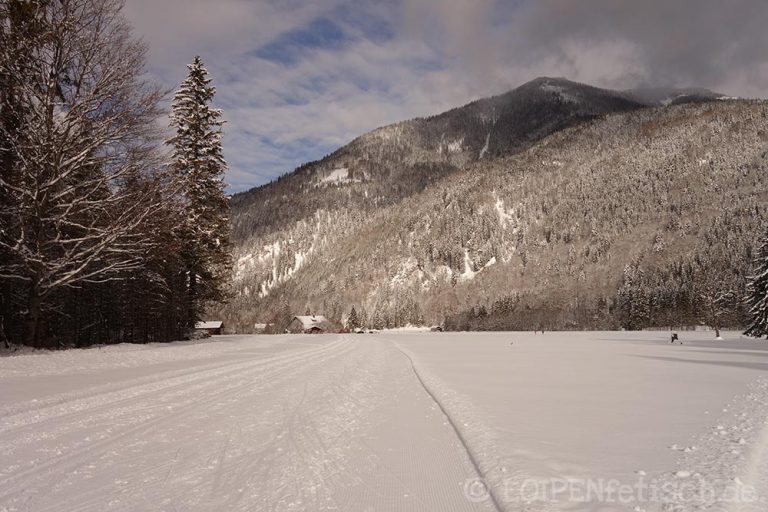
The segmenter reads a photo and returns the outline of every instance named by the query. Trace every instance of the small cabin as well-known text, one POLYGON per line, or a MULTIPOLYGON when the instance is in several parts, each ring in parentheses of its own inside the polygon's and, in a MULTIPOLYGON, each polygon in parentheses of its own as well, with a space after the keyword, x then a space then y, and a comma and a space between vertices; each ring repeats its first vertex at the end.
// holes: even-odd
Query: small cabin
POLYGON ((294 316, 288 327, 288 331, 292 333, 319 334, 329 331, 330 324, 324 316, 320 315, 306 315, 304 316, 294 316))
POLYGON ((195 328, 196 330, 205 331, 211 335, 219 335, 223 334, 224 326, 223 321, 201 321, 196 324, 195 328))

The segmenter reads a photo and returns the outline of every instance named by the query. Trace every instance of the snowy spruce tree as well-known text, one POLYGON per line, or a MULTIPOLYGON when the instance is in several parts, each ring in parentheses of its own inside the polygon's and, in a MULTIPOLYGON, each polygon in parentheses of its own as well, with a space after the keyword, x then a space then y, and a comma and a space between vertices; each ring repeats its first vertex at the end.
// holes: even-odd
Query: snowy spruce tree
POLYGON ((747 300, 749 304, 752 321, 745 334, 756 337, 768 336, 768 235, 763 238, 761 248, 759 249, 756 261, 757 266, 755 274, 751 279, 748 285, 748 295, 747 300))
POLYGON ((222 111, 211 107, 215 90, 200 57, 196 57, 188 67, 189 73, 176 93, 172 104, 171 127, 175 129, 175 136, 167 142, 173 147, 172 164, 180 198, 182 217, 178 233, 181 243, 181 255, 184 261, 187 295, 187 327, 192 328, 209 304, 223 301, 225 297, 225 287, 231 267, 229 248, 229 203, 224 191, 223 179, 226 167, 221 144, 222 111))
POLYGON ((356 310, 354 306, 353 306, 347 320, 347 327, 351 330, 357 329, 361 326, 360 319, 356 310))

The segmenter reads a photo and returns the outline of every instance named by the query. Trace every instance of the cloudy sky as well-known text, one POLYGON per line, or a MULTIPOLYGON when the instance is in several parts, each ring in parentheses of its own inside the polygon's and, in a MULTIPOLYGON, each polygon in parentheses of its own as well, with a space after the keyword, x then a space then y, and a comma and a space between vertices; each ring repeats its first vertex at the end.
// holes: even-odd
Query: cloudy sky
POLYGON ((172 89, 184 78, 185 66, 197 54, 201 55, 217 86, 216 105, 225 110, 225 154, 230 166, 227 178, 230 191, 241 191, 267 182, 305 162, 321 157, 370 129, 403 119, 438 113, 480 97, 501 93, 538 76, 561 76, 603 87, 626 88, 641 85, 703 86, 735 96, 768 97, 768 0, 195 0, 126 0, 125 12, 149 47, 149 66, 153 77, 172 89))

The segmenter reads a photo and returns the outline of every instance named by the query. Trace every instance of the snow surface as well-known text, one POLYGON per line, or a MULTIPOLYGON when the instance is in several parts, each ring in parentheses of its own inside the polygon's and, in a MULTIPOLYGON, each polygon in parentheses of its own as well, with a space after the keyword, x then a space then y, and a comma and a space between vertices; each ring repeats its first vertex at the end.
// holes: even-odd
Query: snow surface
POLYGON ((375 339, 375 335, 299 335, 295 336, 221 336, 212 343, 138 347, 127 345, 92 350, 0 357, 0 505, 1 511, 205 511, 440 510, 473 511, 493 510, 492 503, 467 501, 463 496, 463 483, 478 476, 445 416, 418 381, 406 357, 390 343, 375 339), (76 370, 68 366, 73 360, 81 362, 76 370))
POLYGON ((669 345, 668 333, 591 333, 496 333, 492 334, 446 333, 440 336, 390 338, 412 357, 427 385, 459 426, 460 434, 479 461, 480 471, 504 510, 623 510, 644 511, 667 510, 768 510, 768 342, 742 339, 739 333, 724 333, 725 341, 715 341, 710 333, 680 333, 684 345, 669 345), (691 499, 664 492, 656 502, 649 499, 649 493, 636 492, 638 501, 626 503, 614 496, 614 502, 585 501, 579 493, 585 484, 613 480, 629 485, 649 484, 655 489, 670 489, 702 481, 704 490, 715 489, 723 497, 739 482, 753 484, 761 502, 719 504, 706 493, 691 499), (560 503, 554 503, 544 491, 540 500, 529 500, 532 489, 551 490, 569 479, 575 482, 576 500, 559 493, 560 503), (718 424, 727 425, 727 435, 709 435, 718 424))
POLYGON ((513 210, 510 214, 505 207, 504 200, 496 196, 494 191, 494 196, 496 199, 495 205, 494 205, 499 218, 500 225, 504 228, 509 224, 514 222, 515 219, 513 210))
POLYGON ((218 336, 207 342, 117 346, 49 353, 37 352, 0 358, 0 511, 266 510, 431 511, 493 510, 686 511, 713 510, 754 512, 768 508, 768 342, 742 339, 737 333, 723 333, 724 341, 710 340, 711 333, 680 333, 684 345, 670 345, 665 332, 531 333, 434 333, 403 330, 361 335, 218 336), (654 501, 588 502, 556 492, 564 480, 575 484, 605 480, 677 489, 695 483, 695 492, 654 501), (717 503, 708 493, 709 488, 759 499, 717 503))
POLYGON ((464 252, 464 270, 459 279, 465 281, 469 280, 473 280, 478 272, 473 271, 473 263, 469 255, 469 251, 465 247, 464 252))
POLYGON ((316 186, 323 186, 335 184, 344 184, 348 183, 359 182, 360 180, 351 179, 349 176, 349 171, 347 167, 333 169, 327 176, 325 176, 320 178, 316 186))
POLYGON ((489 149, 490 131, 486 136, 485 142, 483 147, 481 149, 479 155, 479 159, 482 159, 485 155, 489 149))
POLYGON ((459 279, 463 281, 468 281, 472 280, 479 274, 484 270, 496 264, 497 260, 496 260, 495 256, 490 258, 479 271, 473 271, 473 262, 469 254, 469 250, 465 248, 464 251, 464 269, 463 273, 459 275, 459 279))
POLYGON ((463 147, 463 143, 464 139, 462 137, 461 139, 451 142, 447 144, 447 151, 450 153, 454 153, 461 152, 463 147))
POLYGON ((414 326, 409 324, 402 327, 381 329, 379 332, 384 333, 399 333, 397 334, 406 333, 425 333, 431 331, 431 327, 427 326, 414 326))
MULTIPOLYGON (((258 255, 258 261, 261 265, 269 261, 271 269, 270 277, 260 283, 258 294, 260 298, 266 297, 274 287, 291 279, 307 262, 307 258, 314 253, 320 233, 320 221, 317 222, 318 231, 306 251, 296 251, 293 255, 293 265, 281 271, 280 260, 283 245, 288 246, 292 245, 292 240, 278 241, 264 246, 262 253, 258 255)), ((234 279, 241 280, 249 276, 255 265, 254 255, 249 253, 239 258, 235 266, 234 279)))

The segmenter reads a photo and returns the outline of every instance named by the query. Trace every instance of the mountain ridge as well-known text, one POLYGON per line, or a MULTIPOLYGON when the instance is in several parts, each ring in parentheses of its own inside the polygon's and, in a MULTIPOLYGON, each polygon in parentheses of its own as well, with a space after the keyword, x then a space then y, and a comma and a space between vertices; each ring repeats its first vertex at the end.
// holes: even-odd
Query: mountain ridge
MULTIPOLYGON (((390 255, 392 244, 409 243, 403 233, 419 230, 418 219, 401 217, 404 210, 418 210, 421 203, 434 201, 435 190, 442 190, 445 183, 455 184, 482 178, 500 162, 523 157, 538 147, 546 147, 561 134, 623 116, 631 120, 635 112, 644 112, 643 131, 636 131, 636 138, 657 129, 669 132, 673 127, 654 128, 654 118, 676 108, 703 116, 695 105, 704 105, 698 97, 689 104, 650 108, 622 97, 623 92, 607 91, 557 79, 540 78, 498 97, 482 99, 431 118, 401 122, 367 133, 323 160, 305 165, 295 172, 303 180, 270 200, 288 209, 300 201, 312 206, 257 233, 240 237, 236 248, 235 301, 222 312, 243 330, 256 319, 262 322, 275 320, 279 312, 312 310, 340 320, 354 306, 381 311, 379 322, 395 325, 420 320, 434 323, 461 313, 459 296, 411 290, 397 300, 385 298, 367 285, 354 283, 372 281, 381 291, 402 278, 404 261, 411 261, 420 272, 442 270, 450 287, 472 286, 474 277, 509 264, 510 260, 491 244, 466 244, 470 237, 492 239, 498 227, 479 225, 451 220, 435 239, 421 238, 419 244, 439 246, 427 260, 390 255), (525 99, 516 108, 523 112, 533 103, 553 108, 533 119, 544 133, 525 133, 533 140, 512 137, 507 150, 496 154, 481 153, 477 133, 469 133, 470 142, 450 152, 444 139, 437 139, 434 126, 421 135, 424 142, 407 147, 405 152, 388 151, 388 145, 376 146, 373 142, 380 139, 400 150, 404 129, 438 118, 437 126, 444 128, 459 119, 478 119, 514 91, 525 99), (397 173, 391 197, 384 197, 393 181, 371 179, 359 163, 371 165, 378 158, 386 172, 396 165, 422 170, 424 182, 397 190, 397 173), (573 108, 573 100, 562 95, 591 98, 585 109, 573 108), (387 278, 367 276, 364 266, 384 271, 387 278), (370 240, 376 250, 368 251, 357 240, 370 240), (339 161, 349 164, 340 180, 339 161), (379 237, 376 232, 390 232, 390 239, 379 237), (355 267, 354 276, 346 275, 346 269, 355 267), (367 295, 359 293, 354 287, 367 289, 367 295), (321 272, 337 274, 338 280, 325 275, 321 272), (556 113, 548 126, 547 114, 556 113), (435 300, 446 303, 436 307, 435 300), (355 265, 355 257, 363 266, 355 265)), ((508 209, 512 198, 500 196, 495 189, 486 193, 496 198, 488 204, 499 227, 510 223, 515 215, 508 209)), ((610 284, 602 287, 600 300, 614 303, 621 280, 613 267, 610 284)), ((714 112, 724 116, 729 108, 745 112, 739 105, 760 105, 747 102, 714 102, 714 112)), ((498 293, 483 298, 466 291, 465 296, 491 310, 496 300, 504 300, 498 293)), ((243 210, 233 201, 233 217, 240 222, 243 210)), ((460 208, 460 215, 472 215, 472 205, 460 208)), ((264 215, 271 213, 269 202, 260 206, 264 215)), ((597 239, 590 242, 596 249, 606 242, 597 239)), ((280 190, 267 187, 263 190, 272 193, 280 190)), ((532 298, 527 307, 538 307, 532 298)), ((441 216, 439 211, 423 214, 441 216)))
MULTIPOLYGON (((416 118, 380 127, 360 136, 323 158, 303 165, 270 183, 233 196, 231 202, 235 210, 247 210, 249 202, 269 201, 277 210, 276 215, 254 218, 252 222, 241 222, 243 217, 234 220, 233 232, 235 241, 242 241, 252 233, 264 234, 264 230, 286 221, 297 221, 305 214, 302 210, 315 210, 319 204, 310 197, 301 197, 306 204, 294 204, 288 209, 272 201, 270 195, 284 195, 283 188, 294 195, 324 181, 328 185, 367 181, 376 207, 392 203, 421 190, 427 185, 481 157, 494 157, 523 149, 548 134, 575 123, 611 112, 643 108, 642 104, 626 98, 622 93, 562 80, 539 78, 502 94, 477 100, 433 116, 416 118), (581 102, 570 101, 568 95, 579 95, 581 102)), ((344 198, 335 198, 335 202, 344 202, 344 198)))

